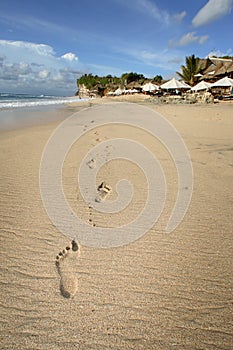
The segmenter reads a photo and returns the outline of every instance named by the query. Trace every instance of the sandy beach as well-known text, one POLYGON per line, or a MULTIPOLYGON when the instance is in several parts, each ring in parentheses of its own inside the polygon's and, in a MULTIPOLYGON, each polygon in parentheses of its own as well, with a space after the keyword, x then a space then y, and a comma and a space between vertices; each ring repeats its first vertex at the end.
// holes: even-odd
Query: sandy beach
MULTIPOLYGON (((232 297, 232 232, 233 222, 232 215, 233 205, 232 190, 233 168, 233 103, 223 103, 204 105, 158 105, 142 97, 132 97, 131 102, 138 103, 160 113, 178 130, 186 145, 191 157, 194 175, 194 185, 191 203, 183 220, 172 234, 165 234, 163 230, 176 200, 177 186, 177 175, 174 164, 165 148, 150 135, 141 130, 120 125, 114 128, 106 125, 87 132, 71 149, 64 163, 63 174, 63 189, 69 205, 80 218, 93 227, 117 227, 131 221, 140 213, 146 200, 147 192, 144 173, 131 162, 119 159, 108 163, 98 173, 97 186, 104 180, 112 189, 105 201, 116 199, 116 183, 123 178, 129 179, 135 188, 132 203, 123 211, 113 214, 100 213, 89 206, 81 196, 77 183, 77 169, 88 150, 102 142, 116 137, 133 139, 147 146, 160 161, 166 178, 168 191, 164 211, 156 224, 139 239, 127 245, 109 249, 100 249, 81 245, 79 255, 72 251, 64 260, 66 274, 72 274, 78 281, 77 291, 72 298, 65 298, 60 292, 60 277, 55 262, 57 254, 70 244, 71 239, 62 234, 50 220, 43 205, 40 194, 39 179, 40 163, 44 148, 51 135, 62 119, 61 115, 48 123, 37 124, 0 132, 1 160, 1 197, 0 208, 1 230, 1 272, 0 276, 1 302, 0 320, 1 324, 0 349, 32 349, 43 350, 76 349, 85 350, 156 349, 160 350, 231 349, 233 344, 232 325, 233 302, 232 297)), ((94 116, 98 120, 98 103, 125 101, 121 98, 94 100, 71 106, 64 112, 64 116, 87 107, 96 109, 94 116)), ((85 118, 80 118, 80 126, 85 129, 85 118)))

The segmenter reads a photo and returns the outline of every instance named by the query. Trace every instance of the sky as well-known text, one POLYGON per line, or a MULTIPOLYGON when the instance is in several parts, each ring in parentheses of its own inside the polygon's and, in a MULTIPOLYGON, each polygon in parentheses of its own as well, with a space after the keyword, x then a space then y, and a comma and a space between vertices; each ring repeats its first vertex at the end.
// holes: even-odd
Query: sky
POLYGON ((74 0, 9 0, 1 2, 0 21, 0 92, 46 94, 70 96, 77 92, 76 79, 83 74, 105 75, 109 74, 119 76, 123 73, 133 71, 150 78, 160 74, 165 80, 175 76, 175 72, 180 70, 180 66, 185 63, 185 57, 194 54, 198 57, 233 55, 233 42, 232 38, 233 26, 233 0, 162 0, 74 0))

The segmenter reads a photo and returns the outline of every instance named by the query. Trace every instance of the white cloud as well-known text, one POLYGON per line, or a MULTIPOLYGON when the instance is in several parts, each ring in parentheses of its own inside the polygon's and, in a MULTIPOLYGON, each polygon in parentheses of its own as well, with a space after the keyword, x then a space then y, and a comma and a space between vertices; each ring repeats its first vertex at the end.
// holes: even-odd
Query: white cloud
POLYGON ((146 61, 150 61, 155 60, 158 56, 158 54, 150 51, 145 50, 141 50, 143 51, 138 52, 138 56, 141 60, 142 59, 146 61))
POLYGON ((184 11, 180 12, 182 13, 177 13, 173 15, 173 17, 175 21, 176 22, 181 23, 185 16, 186 16, 186 12, 184 11))
POLYGON ((170 20, 170 16, 168 12, 164 10, 161 10, 156 4, 149 0, 137 0, 138 4, 141 8, 142 11, 145 12, 154 18, 156 21, 166 23, 164 24, 168 24, 170 20))
POLYGON ((147 50, 143 50, 136 48, 124 47, 122 46, 114 49, 119 53, 125 54, 126 55, 130 57, 139 62, 142 62, 149 65, 154 65, 158 56, 158 55, 156 52, 147 50))
POLYGON ((177 57, 177 52, 171 52, 171 50, 160 50, 156 51, 152 50, 141 50, 140 48, 130 47, 125 47, 121 46, 121 47, 115 49, 117 52, 128 56, 128 61, 130 65, 134 65, 138 63, 140 64, 142 63, 146 66, 151 66, 156 74, 160 72, 160 70, 174 71, 178 69, 177 64, 181 62, 181 59, 177 57))
POLYGON ((186 15, 186 14, 185 10, 179 13, 171 13, 165 9, 164 9, 160 6, 157 5, 156 2, 163 5, 163 3, 158 1, 150 0, 113 0, 118 3, 119 3, 123 6, 130 8, 131 11, 136 11, 141 13, 153 19, 157 22, 164 26, 174 25, 174 23, 181 23, 183 19, 186 15))
POLYGON ((89 63, 88 66, 91 73, 91 70, 94 70, 95 72, 95 74, 103 75, 107 75, 109 74, 119 76, 125 72, 122 68, 117 68, 112 66, 104 65, 89 63))
POLYGON ((38 72, 38 77, 41 79, 45 79, 49 77, 50 73, 48 70, 45 69, 38 72))
POLYGON ((165 10, 163 10, 156 5, 154 1, 150 0, 113 0, 118 3, 128 8, 132 11, 135 11, 143 14, 154 19, 158 22, 162 24, 169 24, 171 19, 171 17, 169 13, 165 10))
POLYGON ((43 44, 38 44, 29 42, 0 40, 0 52, 4 52, 4 56, 1 55, 0 60, 0 91, 13 91, 28 92, 35 91, 36 88, 41 93, 47 92, 63 94, 71 94, 76 92, 76 80, 82 71, 82 67, 78 60, 76 55, 72 53, 67 53, 62 58, 56 55, 55 51, 51 46, 43 44))
POLYGON ((78 59, 78 58, 74 53, 68 52, 70 53, 67 53, 61 56, 61 58, 62 58, 71 62, 73 61, 77 61, 78 59))
POLYGON ((32 72, 32 69, 29 64, 23 62, 17 63, 8 63, 5 58, 2 62, 2 64, 0 67, 0 79, 4 80, 5 81, 18 81, 22 79, 24 77, 30 76, 32 72))
POLYGON ((192 23, 194 27, 198 27, 209 23, 215 21, 231 12, 233 5, 233 0, 209 0, 206 5, 202 8, 200 10, 193 19, 192 23))
POLYGON ((199 44, 201 44, 201 45, 205 43, 209 38, 209 36, 207 35, 203 35, 205 36, 200 36, 198 40, 199 44))
POLYGON ((206 40, 208 40, 209 37, 207 35, 201 36, 197 36, 195 32, 189 32, 181 37, 178 41, 172 40, 169 41, 169 47, 181 47, 189 45, 193 43, 198 43, 202 45, 203 44, 204 44, 206 40))
POLYGON ((219 50, 214 50, 209 53, 206 57, 206 58, 209 57, 214 57, 212 56, 218 57, 229 56, 233 56, 233 50, 230 48, 225 52, 224 53, 219 50))
POLYGON ((173 57, 175 58, 171 58, 168 62, 174 64, 181 64, 183 61, 183 57, 173 57))
POLYGON ((5 49, 13 49, 15 48, 27 50, 29 52, 35 53, 41 56, 51 56, 55 54, 53 49, 51 46, 43 44, 37 44, 29 42, 21 41, 16 41, 0 40, 0 47, 3 47, 4 45, 5 49))
POLYGON ((0 67, 4 66, 3 65, 3 61, 4 63, 5 56, 1 55, 3 56, 0 56, 0 67))

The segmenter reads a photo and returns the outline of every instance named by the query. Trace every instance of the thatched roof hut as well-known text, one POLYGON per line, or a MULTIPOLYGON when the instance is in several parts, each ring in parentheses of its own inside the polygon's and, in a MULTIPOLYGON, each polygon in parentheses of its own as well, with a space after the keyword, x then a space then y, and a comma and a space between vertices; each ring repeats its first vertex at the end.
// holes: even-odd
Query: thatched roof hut
POLYGON ((232 77, 233 77, 233 58, 220 58, 210 57, 207 59, 209 62, 209 66, 208 64, 207 68, 202 71, 202 79, 207 80, 215 81, 220 78, 225 76, 232 77))

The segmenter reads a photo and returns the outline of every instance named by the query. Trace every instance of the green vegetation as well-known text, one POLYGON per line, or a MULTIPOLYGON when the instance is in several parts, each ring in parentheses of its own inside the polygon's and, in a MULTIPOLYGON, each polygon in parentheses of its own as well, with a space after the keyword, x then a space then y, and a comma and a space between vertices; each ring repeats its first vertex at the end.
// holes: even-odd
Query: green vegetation
POLYGON ((181 67, 182 73, 178 72, 176 72, 184 81, 192 86, 193 84, 194 86, 195 75, 199 73, 201 68, 200 65, 200 59, 198 58, 193 54, 193 55, 186 57, 186 66, 182 65, 181 67))
POLYGON ((114 77, 113 77, 110 75, 105 76, 101 77, 97 76, 98 75, 93 76, 92 74, 85 74, 78 79, 77 80, 77 85, 82 84, 84 84, 88 89, 92 89, 96 86, 98 85, 104 88, 105 87, 108 85, 113 84, 117 84, 120 82, 120 78, 114 77))
POLYGON ((121 79, 121 83, 124 85, 130 84, 132 82, 142 82, 142 84, 145 79, 144 75, 135 73, 133 72, 129 72, 131 73, 126 73, 122 74, 122 75, 120 79, 121 79))
POLYGON ((154 82, 160 84, 161 83, 163 79, 161 75, 156 75, 153 79, 154 82))
MULTIPOLYGON (((147 80, 144 76, 143 74, 138 74, 134 72, 128 72, 130 73, 125 73, 120 76, 122 77, 118 77, 110 75, 100 77, 100 76, 90 74, 86 74, 82 75, 78 80, 77 78, 77 85, 83 84, 90 90, 96 87, 107 88, 109 88, 117 86, 125 86, 131 83, 132 82, 137 82, 141 84, 142 84, 147 80)), ((158 75, 153 79, 157 82, 161 82, 162 78, 162 76, 158 75)))

